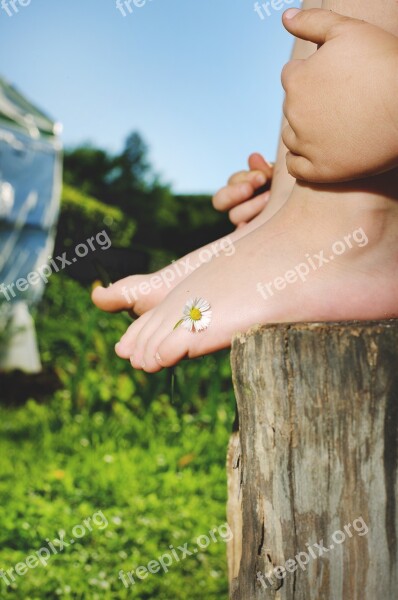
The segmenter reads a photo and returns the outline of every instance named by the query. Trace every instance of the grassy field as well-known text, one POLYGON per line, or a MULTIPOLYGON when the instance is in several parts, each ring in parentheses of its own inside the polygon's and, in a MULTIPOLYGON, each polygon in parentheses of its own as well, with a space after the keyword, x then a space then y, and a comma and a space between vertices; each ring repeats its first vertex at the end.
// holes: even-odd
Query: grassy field
MULTIPOLYGON (((175 370, 175 389, 172 395, 170 370, 151 376, 136 372, 114 355, 113 346, 128 324, 126 315, 105 315, 91 306, 88 290, 61 274, 50 281, 36 316, 41 351, 47 377, 57 382, 51 395, 33 388, 24 401, 2 383, 0 418, 1 437, 0 446, 0 568, 6 571, 25 561, 15 572, 0 579, 1 597, 31 600, 53 598, 103 600, 129 598, 171 600, 227 599, 225 510, 226 496, 225 456, 235 408, 230 376, 229 357, 225 354, 185 363, 175 370), (171 545, 180 559, 154 573, 141 571, 127 589, 119 578, 119 570, 132 571, 172 552, 171 545), (207 547, 199 548, 196 538, 207 535, 207 547), (187 542, 193 553, 183 558, 181 549, 187 542)), ((206 538, 201 537, 202 546, 206 546, 206 538)))

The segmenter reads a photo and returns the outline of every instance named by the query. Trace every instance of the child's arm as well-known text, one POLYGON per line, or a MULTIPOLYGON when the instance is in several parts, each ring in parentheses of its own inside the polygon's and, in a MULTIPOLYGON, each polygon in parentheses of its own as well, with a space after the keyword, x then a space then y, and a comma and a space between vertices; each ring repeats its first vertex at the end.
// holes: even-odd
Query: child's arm
POLYGON ((346 181, 380 173, 398 166, 398 38, 382 29, 359 20, 341 16, 330 11, 316 9, 294 13, 292 8, 284 14, 283 21, 287 30, 297 37, 317 43, 320 47, 311 57, 303 61, 292 61, 285 66, 282 75, 282 81, 286 94, 284 111, 289 124, 283 131, 283 141, 290 151, 287 156, 288 171, 296 178, 318 183, 346 181))
POLYGON ((248 158, 249 170, 236 173, 229 178, 228 184, 217 192, 213 198, 213 205, 215 209, 224 212, 228 211, 231 222, 238 227, 250 221, 262 211, 268 201, 269 191, 260 192, 265 188, 269 189, 273 173, 273 168, 259 153, 254 153, 248 158))

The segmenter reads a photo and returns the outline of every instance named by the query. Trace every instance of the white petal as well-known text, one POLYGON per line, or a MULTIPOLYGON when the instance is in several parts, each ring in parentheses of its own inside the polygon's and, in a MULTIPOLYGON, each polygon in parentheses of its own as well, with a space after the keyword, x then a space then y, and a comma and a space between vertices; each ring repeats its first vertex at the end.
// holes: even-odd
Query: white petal
POLYGON ((208 301, 199 297, 187 300, 183 310, 182 326, 189 331, 194 332, 198 332, 202 331, 208 327, 211 321, 212 315, 211 306, 208 301), (196 320, 192 319, 191 314, 191 309, 197 309, 200 313, 200 319, 196 320))
POLYGON ((210 306, 209 302, 203 299, 199 299, 197 306, 197 308, 198 308, 202 311, 208 310, 210 307, 210 306))
POLYGON ((182 321, 182 326, 186 329, 190 331, 192 330, 192 320, 188 318, 184 318, 183 323, 182 321))

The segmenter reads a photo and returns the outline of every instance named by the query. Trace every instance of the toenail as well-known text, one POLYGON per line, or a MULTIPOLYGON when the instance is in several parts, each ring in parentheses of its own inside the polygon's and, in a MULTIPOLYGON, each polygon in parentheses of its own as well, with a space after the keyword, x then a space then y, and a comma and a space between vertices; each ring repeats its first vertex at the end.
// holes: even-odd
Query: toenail
POLYGON ((146 365, 146 363, 144 362, 141 363, 141 368, 144 369, 145 369, 146 365))
POLYGON ((158 363, 162 365, 162 360, 159 353, 157 352, 155 355, 155 359, 156 359, 158 363))
POLYGON ((115 351, 117 352, 120 346, 120 342, 117 342, 114 347, 115 351))

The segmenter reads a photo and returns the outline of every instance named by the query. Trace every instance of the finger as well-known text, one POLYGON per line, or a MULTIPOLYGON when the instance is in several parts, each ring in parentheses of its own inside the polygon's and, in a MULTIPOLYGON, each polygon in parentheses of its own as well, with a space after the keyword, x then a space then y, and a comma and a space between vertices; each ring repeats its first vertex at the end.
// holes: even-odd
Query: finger
POLYGON ((295 133, 290 125, 286 125, 282 131, 282 140, 285 146, 292 152, 299 155, 299 145, 297 137, 295 133))
POLYGON ((229 180, 228 185, 248 182, 248 183, 252 184, 254 188, 260 187, 267 182, 267 175, 263 171, 259 170, 254 170, 252 171, 243 171, 235 174, 231 176, 229 180))
POLYGON ((250 183, 255 191, 262 187, 266 185, 266 183, 271 179, 262 171, 248 171, 243 179, 238 178, 231 183, 240 183, 240 181, 243 183, 250 183))
POLYGON ((212 202, 215 209, 224 212, 229 210, 235 206, 251 198, 255 192, 253 185, 248 182, 244 183, 239 183, 227 186, 218 191, 213 198, 212 202))
POLYGON ((229 178, 227 182, 227 186, 234 183, 238 183, 246 180, 248 174, 248 170, 243 170, 232 174, 229 178))
POLYGON ((287 102, 287 97, 285 96, 282 106, 282 111, 285 118, 289 121, 287 114, 288 113, 287 102))
POLYGON ((284 27, 295 36, 301 39, 313 42, 317 44, 322 44, 335 36, 335 26, 341 24, 356 20, 340 15, 329 10, 319 9, 299 10, 301 9, 288 9, 283 15, 282 19, 284 27))
POLYGON ((237 206, 229 211, 229 219, 235 226, 239 226, 243 223, 248 223, 259 214, 265 207, 269 199, 269 192, 265 193, 253 199, 247 201, 237 206))
POLYGON ((305 157, 288 152, 286 156, 286 163, 288 171, 293 177, 299 180, 314 182, 314 169, 312 163, 305 157))
POLYGON ((282 86, 285 92, 288 93, 288 88, 289 82, 295 73, 296 73, 297 69, 305 63, 305 60, 301 59, 294 59, 286 63, 283 68, 281 74, 281 80, 282 86))
POLYGON ((248 161, 249 169, 252 171, 260 171, 264 173, 268 179, 271 179, 273 174, 273 166, 268 162, 264 158, 260 153, 253 153, 249 156, 248 161))

